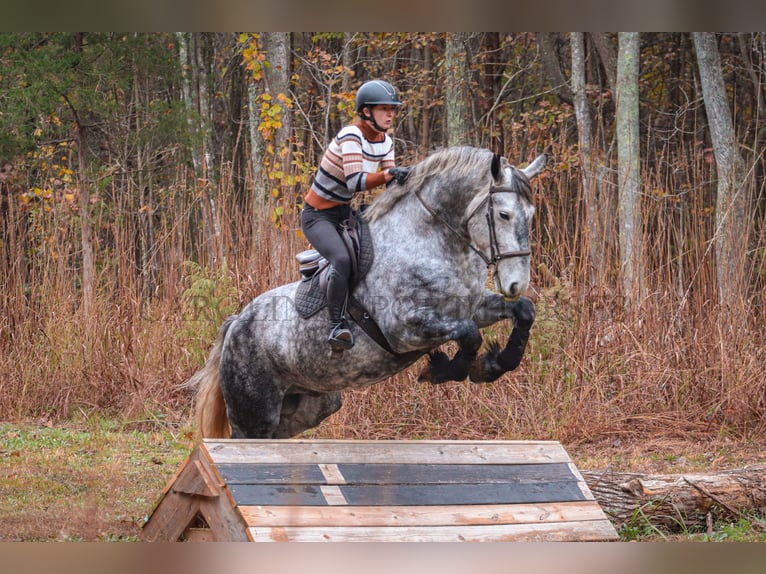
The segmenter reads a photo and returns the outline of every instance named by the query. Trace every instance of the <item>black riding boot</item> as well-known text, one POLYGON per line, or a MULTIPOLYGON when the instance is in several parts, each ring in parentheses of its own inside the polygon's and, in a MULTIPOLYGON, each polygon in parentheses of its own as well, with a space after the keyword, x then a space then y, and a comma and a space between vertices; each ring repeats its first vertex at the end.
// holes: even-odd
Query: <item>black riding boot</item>
POLYGON ((328 307, 330 314, 330 333, 328 340, 333 350, 339 350, 350 349, 354 344, 354 338, 352 333, 349 329, 345 319, 343 315, 347 291, 347 287, 346 282, 331 269, 329 273, 327 292, 328 307))

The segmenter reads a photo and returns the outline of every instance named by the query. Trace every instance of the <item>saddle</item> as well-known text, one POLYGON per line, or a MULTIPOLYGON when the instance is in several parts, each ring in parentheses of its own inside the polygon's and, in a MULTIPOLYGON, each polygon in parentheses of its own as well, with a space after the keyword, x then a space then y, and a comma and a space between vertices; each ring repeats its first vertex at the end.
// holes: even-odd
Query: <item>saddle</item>
MULTIPOLYGON (((373 247, 367 222, 361 219, 352 211, 351 217, 345 221, 341 229, 341 235, 351 256, 352 272, 346 309, 351 319, 372 339, 387 352, 398 357, 413 360, 424 353, 418 351, 403 353, 395 353, 373 317, 362 304, 353 296, 353 289, 364 277, 371 267, 374 258, 373 247)), ((328 277, 331 264, 315 250, 311 249, 300 252, 296 256, 302 278, 297 287, 294 297, 295 308, 301 317, 307 319, 327 306, 326 294, 328 277)))
MULTIPOLYGON (((327 305, 326 294, 328 275, 331 266, 328 261, 313 249, 299 252, 296 256, 302 278, 297 287, 294 298, 295 307, 302 318, 309 318, 321 310, 327 305)), ((341 229, 341 236, 351 257, 352 265, 352 275, 349 288, 349 293, 353 292, 353 287, 364 277, 371 267, 374 256, 372 243, 367 222, 358 217, 356 213, 352 211, 351 217, 345 221, 341 229)))

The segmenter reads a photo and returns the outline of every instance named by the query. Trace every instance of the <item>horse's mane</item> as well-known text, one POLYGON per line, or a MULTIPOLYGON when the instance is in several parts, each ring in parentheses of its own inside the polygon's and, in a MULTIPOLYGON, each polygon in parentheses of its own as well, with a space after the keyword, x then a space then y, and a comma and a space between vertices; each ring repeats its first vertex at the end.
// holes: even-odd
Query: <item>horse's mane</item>
POLYGON ((477 181, 491 178, 490 161, 493 154, 489 150, 465 146, 458 146, 437 150, 425 159, 412 167, 409 175, 404 185, 394 185, 376 198, 364 213, 365 217, 370 221, 374 221, 388 212, 404 197, 416 189, 421 189, 428 179, 438 175, 446 175, 455 180, 470 177, 477 181))

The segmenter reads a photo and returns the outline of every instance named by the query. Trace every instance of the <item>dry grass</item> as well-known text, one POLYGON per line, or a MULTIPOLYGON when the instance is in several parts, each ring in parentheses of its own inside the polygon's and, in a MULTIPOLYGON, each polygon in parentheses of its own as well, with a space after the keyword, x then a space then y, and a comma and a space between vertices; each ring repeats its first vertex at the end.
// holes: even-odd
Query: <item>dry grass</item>
MULTIPOLYGON (((396 438, 554 438, 573 445, 625 437, 711 438, 747 439, 763 435, 766 418, 766 352, 762 344, 766 331, 763 278, 763 238, 754 238, 748 284, 741 287, 743 302, 733 321, 720 313, 710 242, 713 224, 710 200, 710 166, 689 156, 684 170, 652 170, 646 164, 643 243, 647 270, 644 296, 627 312, 621 295, 614 223, 608 203, 601 206, 606 225, 604 244, 608 265, 597 274, 591 268, 576 169, 556 165, 538 184, 538 211, 533 232, 533 292, 538 316, 521 368, 490 385, 459 383, 434 387, 416 382, 422 363, 371 389, 346 394, 344 408, 314 432, 333 437, 396 438)), ((270 198, 265 214, 253 215, 252 200, 235 195, 225 178, 218 197, 221 234, 206 242, 198 198, 184 191, 194 188, 181 172, 158 207, 150 268, 137 265, 138 224, 126 214, 102 215, 96 306, 88 317, 80 307, 76 219, 64 226, 52 215, 43 214, 33 230, 19 213, 6 221, 16 240, 3 242, 0 329, 0 420, 67 420, 84 407, 118 417, 133 417, 148 413, 185 417, 191 398, 177 386, 200 367, 221 321, 263 290, 297 278, 293 255, 308 246, 298 231, 296 204, 301 190, 284 188, 279 199, 270 198)), ((502 323, 486 331, 489 338, 504 339, 510 326, 502 323)), ((562 145, 553 156, 567 156, 562 145)))

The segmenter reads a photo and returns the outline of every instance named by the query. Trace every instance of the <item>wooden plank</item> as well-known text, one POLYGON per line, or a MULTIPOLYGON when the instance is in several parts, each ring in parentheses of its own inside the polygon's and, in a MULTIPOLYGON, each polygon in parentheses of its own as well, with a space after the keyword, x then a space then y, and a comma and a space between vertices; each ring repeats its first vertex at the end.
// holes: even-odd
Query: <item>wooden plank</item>
POLYGON ((482 465, 452 464, 340 464, 338 468, 347 484, 490 484, 504 483, 567 482, 577 480, 566 463, 537 464, 486 464, 482 465))
POLYGON ((255 526, 249 529, 254 542, 286 541, 291 542, 455 542, 570 541, 599 541, 615 539, 615 532, 609 520, 595 520, 597 521, 472 526, 380 527, 274 527, 276 528, 255 526))
POLYGON ((425 484, 458 484, 462 483, 481 484, 520 482, 555 482, 584 480, 572 471, 572 465, 564 463, 538 464, 487 464, 483 465, 451 464, 370 464, 366 463, 326 464, 268 464, 252 463, 217 464, 218 472, 228 484, 425 484))
POLYGON ((251 440, 203 440, 203 446, 216 464, 241 463, 336 464, 366 462, 370 463, 429 464, 447 463, 452 464, 483 464, 570 463, 571 459, 561 445, 554 441, 347 441, 318 440, 310 441, 292 439, 278 440, 251 440))
POLYGON ((199 512, 199 503, 201 497, 190 496, 175 492, 174 488, 177 483, 189 483, 196 482, 204 484, 203 480, 198 477, 199 468, 198 463, 203 459, 199 449, 195 449, 181 466, 174 477, 167 485, 161 497, 149 516, 148 520, 142 527, 141 536, 144 541, 177 541, 199 512))
POLYGON ((241 515, 236 508, 236 503, 231 493, 206 450, 201 445, 198 449, 200 461, 205 471, 216 481, 223 485, 223 495, 216 497, 200 497, 200 513, 208 524, 210 530, 217 541, 252 541, 251 535, 241 515))
POLYGON ((324 506, 327 502, 322 492, 321 485, 295 485, 263 484, 259 485, 239 484, 230 484, 229 489, 237 505, 271 505, 324 506))
POLYGON ((213 536, 216 541, 249 541, 251 535, 241 515, 236 508, 230 505, 228 500, 224 497, 219 497, 215 498, 202 498, 200 505, 199 511, 207 523, 213 536))
POLYGON ((576 477, 579 482, 579 484, 584 496, 588 500, 595 500, 594 496, 591 492, 585 480, 582 475, 577 468, 574 463, 569 463, 569 466, 574 477, 576 477))
POLYGON ((604 519, 604 515, 599 505, 592 501, 505 505, 489 505, 437 506, 425 508, 418 506, 370 506, 366 507, 332 506, 315 507, 309 506, 240 506, 239 510, 248 526, 347 526, 442 526, 516 524, 550 522, 591 521, 604 519))
POLYGON ((202 448, 194 450, 182 467, 174 482, 162 498, 142 530, 142 539, 149 541, 177 541, 182 537, 198 515, 202 516, 210 527, 211 534, 218 540, 249 540, 250 535, 242 518, 235 508, 236 503, 226 488, 222 479, 202 448), (217 485, 222 485, 219 492, 217 485))
MULTIPOLYGON (((578 482, 552 482, 489 484, 412 484, 390 485, 341 485, 337 487, 350 506, 373 506, 377 505, 396 506, 436 506, 454 504, 504 504, 578 501, 585 499, 578 482)), ((272 506, 287 505, 322 506, 328 503, 321 491, 322 486, 298 485, 240 485, 229 486, 238 506, 272 506)))
POLYGON ((220 495, 220 489, 226 485, 223 481, 218 482, 206 468, 206 465, 200 460, 193 460, 188 471, 181 475, 172 487, 173 492, 211 497, 216 497, 220 495))
POLYGON ((319 467, 325 480, 326 480, 327 484, 333 484, 338 485, 347 483, 346 480, 337 464, 320 464, 319 467))
POLYGON ((184 473, 187 466, 192 463, 195 458, 199 456, 199 449, 195 448, 183 462, 176 472, 167 482, 161 494, 148 514, 151 517, 157 511, 158 507, 163 501, 165 497, 169 494, 172 488, 181 475, 184 473))
POLYGON ((357 506, 381 504, 396 505, 418 505, 426 506, 452 504, 500 504, 558 502, 582 500, 583 496, 576 482, 558 482, 552 483, 538 482, 532 483, 481 484, 433 484, 375 485, 352 485, 341 487, 342 491, 349 504, 357 506))
POLYGON ((219 464, 215 466, 227 484, 328 484, 320 465, 315 464, 271 464, 252 461, 248 463, 219 464))
POLYGON ((163 496, 148 520, 142 527, 141 537, 145 542, 166 541, 177 541, 198 514, 200 497, 194 497, 170 491, 163 496))
POLYGON ((329 485, 325 486, 321 486, 320 488, 325 499, 328 505, 347 505, 348 503, 342 490, 338 486, 334 485, 329 485))

